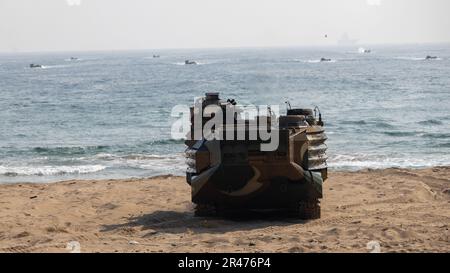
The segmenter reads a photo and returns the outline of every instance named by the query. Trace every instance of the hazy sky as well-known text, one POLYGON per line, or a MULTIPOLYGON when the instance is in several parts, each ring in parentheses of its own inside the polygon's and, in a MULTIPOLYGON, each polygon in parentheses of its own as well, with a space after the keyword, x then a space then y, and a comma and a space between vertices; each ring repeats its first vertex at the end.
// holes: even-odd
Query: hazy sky
POLYGON ((357 39, 361 44, 390 43, 450 42, 450 0, 444 0, 0 0, 0 51, 106 50, 113 49, 187 48, 206 47, 283 46, 334 45, 345 32, 353 39, 357 39))

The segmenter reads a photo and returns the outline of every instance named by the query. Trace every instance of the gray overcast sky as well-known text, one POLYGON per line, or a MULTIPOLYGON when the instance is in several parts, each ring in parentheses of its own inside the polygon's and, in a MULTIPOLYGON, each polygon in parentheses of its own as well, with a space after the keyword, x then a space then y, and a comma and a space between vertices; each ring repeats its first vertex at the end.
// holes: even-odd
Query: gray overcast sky
POLYGON ((20 51, 89 50, 174 48, 217 47, 334 45, 345 32, 353 39, 357 39, 362 44, 385 43, 405 43, 450 42, 450 0, 445 0, 0 0, 0 52, 20 51))

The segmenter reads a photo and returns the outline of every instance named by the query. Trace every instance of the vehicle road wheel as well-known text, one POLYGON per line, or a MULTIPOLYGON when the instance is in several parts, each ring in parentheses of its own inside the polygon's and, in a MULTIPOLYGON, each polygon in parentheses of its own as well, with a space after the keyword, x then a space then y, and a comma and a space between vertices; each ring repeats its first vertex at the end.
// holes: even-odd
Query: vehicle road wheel
POLYGON ((207 204, 197 204, 195 208, 195 216, 198 217, 209 217, 216 216, 217 214, 217 210, 215 205, 207 204))
POLYGON ((319 201, 300 201, 302 202, 298 202, 295 208, 291 209, 291 214, 296 217, 303 220, 308 220, 319 219, 321 216, 321 210, 319 201))

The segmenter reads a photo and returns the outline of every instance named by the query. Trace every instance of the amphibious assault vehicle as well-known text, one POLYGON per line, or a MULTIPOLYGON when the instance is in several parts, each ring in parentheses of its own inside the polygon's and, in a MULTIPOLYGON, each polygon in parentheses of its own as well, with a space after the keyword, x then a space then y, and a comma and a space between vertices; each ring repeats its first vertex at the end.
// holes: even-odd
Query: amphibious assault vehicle
POLYGON ((185 143, 188 147, 185 152, 187 167, 187 182, 192 188, 192 202, 196 204, 195 216, 211 216, 237 212, 257 210, 282 210, 295 217, 302 219, 320 219, 320 200, 322 196, 322 184, 327 178, 326 136, 324 132, 324 125, 319 109, 292 109, 289 104, 286 115, 281 115, 278 119, 269 112, 266 116, 258 115, 252 120, 241 117, 238 109, 232 117, 233 124, 226 124, 226 110, 230 108, 239 109, 234 100, 221 100, 218 93, 207 93, 191 110, 191 130, 185 143), (278 134, 278 145, 275 150, 263 151, 260 144, 268 143, 267 139, 263 140, 259 135, 251 140, 250 136, 263 125, 267 125, 271 134, 278 134), (203 128, 215 115, 217 110, 222 110, 224 125, 212 128, 214 132, 222 131, 222 139, 212 139, 204 134, 203 128), (201 114, 212 106, 214 110, 205 117, 201 114), (245 134, 245 139, 240 141, 237 136, 239 131, 245 134), (270 126, 272 121, 277 121, 277 126, 270 126), (202 126, 196 127, 195 122, 200 122, 202 126))

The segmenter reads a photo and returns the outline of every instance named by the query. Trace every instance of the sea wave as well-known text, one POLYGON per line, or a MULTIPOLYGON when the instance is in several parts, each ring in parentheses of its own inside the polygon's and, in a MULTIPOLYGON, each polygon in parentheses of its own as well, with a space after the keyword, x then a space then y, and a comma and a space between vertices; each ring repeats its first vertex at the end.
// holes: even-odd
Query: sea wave
POLYGON ((407 137, 414 136, 423 138, 440 139, 450 139, 450 133, 428 133, 424 131, 384 131, 383 134, 393 137, 407 137))
POLYGON ((185 139, 173 139, 169 138, 171 139, 166 139, 154 140, 143 143, 146 145, 163 145, 180 144, 184 144, 185 139))
POLYGON ((186 169, 184 153, 168 154, 158 154, 136 153, 125 154, 103 153, 87 155, 77 156, 79 155, 66 156, 56 160, 52 157, 40 156, 34 160, 35 164, 31 164, 24 166, 10 162, 3 162, 4 165, 0 165, 0 176, 11 177, 23 176, 34 177, 51 177, 63 175, 87 175, 99 172, 104 170, 106 171, 100 175, 119 172, 126 174, 132 173, 136 171, 142 176, 150 176, 154 174, 167 174, 182 175, 186 169))
POLYGON ((423 125, 429 125, 427 126, 436 125, 442 125, 443 123, 442 121, 434 119, 429 119, 431 120, 427 120, 418 122, 418 124, 423 125))
POLYGON ((394 137, 402 137, 415 136, 419 133, 415 132, 407 131, 385 131, 387 132, 383 132, 383 134, 394 137))
POLYGON ((125 167, 130 168, 153 171, 161 173, 178 174, 185 172, 186 168, 185 159, 182 155, 178 156, 166 157, 155 160, 140 160, 136 159, 130 160, 126 160, 122 162, 122 166, 127 166, 125 167))
MULTIPOLYGON (((106 153, 101 153, 96 155, 93 157, 97 160, 110 160, 108 161, 115 160, 159 160, 170 159, 178 157, 180 155, 167 155, 147 154, 130 154, 122 155, 106 153)), ((83 160, 88 159, 90 158, 81 158, 83 160)))
POLYGON ((446 166, 450 165, 450 156, 433 157, 425 156, 420 157, 411 155, 409 156, 400 157, 383 155, 365 154, 354 154, 352 155, 336 155, 330 156, 329 164, 328 164, 331 169, 340 170, 354 170, 369 169, 404 168, 424 168, 438 166, 446 166))
POLYGON ((181 175, 185 172, 186 168, 185 159, 184 154, 180 153, 175 154, 158 155, 154 154, 133 154, 125 155, 107 154, 103 154, 97 155, 95 161, 99 161, 103 164, 110 166, 114 169, 128 169, 150 171, 149 175, 154 173, 161 174, 168 174, 181 175))
POLYGON ((429 138, 440 139, 450 139, 450 133, 426 133, 422 135, 424 136, 423 137, 429 138))
POLYGON ((85 174, 97 172, 104 170, 107 166, 97 165, 84 165, 82 166, 0 166, 0 175, 7 176, 49 176, 71 174, 85 174))
POLYGON ((342 121, 341 124, 350 125, 365 125, 369 122, 365 120, 350 121, 352 120, 344 120, 346 121, 342 121))
POLYGON ((32 148, 32 151, 41 155, 47 155, 49 156, 54 155, 58 155, 62 156, 67 155, 78 155, 85 154, 89 152, 100 152, 105 150, 109 148, 109 146, 104 146, 100 145, 98 146, 81 146, 53 147, 38 147, 32 148))
POLYGON ((450 142, 445 142, 447 143, 439 143, 432 146, 435 148, 450 148, 450 142))
POLYGON ((375 120, 358 120, 354 121, 350 120, 346 120, 341 122, 340 123, 340 124, 347 125, 369 126, 373 128, 392 129, 396 128, 395 127, 395 126, 385 121, 375 120))
POLYGON ((183 139, 160 139, 158 140, 154 140, 126 145, 100 145, 78 146, 73 146, 39 147, 33 147, 27 150, 40 155, 49 156, 67 156, 82 155, 99 154, 106 153, 112 151, 134 150, 135 149, 139 150, 144 147, 151 146, 172 145, 181 144, 185 143, 183 139))

